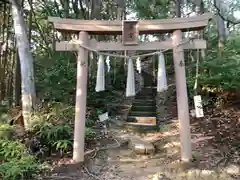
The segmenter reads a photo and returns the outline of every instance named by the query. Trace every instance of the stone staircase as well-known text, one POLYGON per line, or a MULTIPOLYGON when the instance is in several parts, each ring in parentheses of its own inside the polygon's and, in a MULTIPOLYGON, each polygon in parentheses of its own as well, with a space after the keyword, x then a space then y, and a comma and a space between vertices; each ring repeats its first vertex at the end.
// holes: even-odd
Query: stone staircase
POLYGON ((128 139, 129 144, 129 148, 133 150, 136 154, 152 154, 156 151, 153 143, 148 141, 142 137, 142 133, 150 132, 154 131, 154 132, 159 130, 159 126, 157 124, 156 101, 156 94, 157 96, 156 87, 156 83, 153 74, 152 59, 146 58, 142 63, 141 79, 143 79, 143 84, 137 93, 128 114, 127 122, 125 122, 125 128, 126 128, 132 131, 135 131, 135 135, 130 135, 128 139))
POLYGON ((156 112, 156 99, 155 101, 156 95, 156 89, 155 84, 153 80, 153 76, 147 72, 146 71, 142 71, 142 75, 144 82, 144 87, 142 87, 140 91, 136 94, 135 99, 129 112, 127 121, 126 125, 132 128, 132 127, 144 129, 151 129, 157 127, 156 112))

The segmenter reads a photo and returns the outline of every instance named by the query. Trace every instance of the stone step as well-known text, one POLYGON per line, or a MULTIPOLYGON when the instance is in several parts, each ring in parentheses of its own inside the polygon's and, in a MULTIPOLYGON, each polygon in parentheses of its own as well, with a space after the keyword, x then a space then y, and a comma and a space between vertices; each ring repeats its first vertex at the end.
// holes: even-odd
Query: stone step
POLYGON ((135 97, 135 101, 139 100, 142 101, 140 100, 145 101, 147 101, 145 100, 150 101, 155 101, 155 96, 152 96, 145 95, 141 96, 137 96, 135 97))
POLYGON ((129 111, 156 111, 156 107, 153 105, 139 105, 141 104, 132 106, 131 110, 129 111))
POLYGON ((152 88, 143 88, 142 87, 141 92, 138 93, 155 93, 156 91, 154 87, 154 89, 152 88))
POLYGON ((145 86, 141 88, 143 89, 142 90, 148 91, 152 91, 154 89, 153 86, 145 86))
POLYGON ((142 87, 142 91, 154 91, 156 89, 152 86, 144 86, 146 87, 142 87))
POLYGON ((155 96, 153 95, 136 95, 135 99, 154 99, 155 96))
POLYGON ((137 99, 139 98, 137 97, 136 97, 133 103, 137 103, 135 102, 139 103, 143 103, 144 104, 146 102, 155 102, 155 99, 150 98, 152 99, 142 98, 137 99))
POLYGON ((160 126, 151 124, 145 123, 129 122, 126 122, 124 125, 125 128, 128 129, 132 130, 133 131, 142 133, 145 132, 150 132, 159 131, 159 127, 160 126))
POLYGON ((141 90, 141 91, 137 93, 137 95, 142 94, 155 94, 155 92, 151 90, 152 91, 148 90, 141 90))
POLYGON ((129 114, 129 116, 144 117, 156 117, 156 112, 150 111, 130 111, 129 114))
POLYGON ((156 105, 154 101, 150 102, 152 101, 145 101, 141 100, 143 101, 136 101, 131 105, 134 106, 142 106, 143 105, 155 107, 156 105))
POLYGON ((152 116, 154 117, 149 117, 143 116, 139 117, 141 116, 128 116, 128 117, 127 121, 129 122, 140 123, 149 124, 156 125, 156 117, 152 116))
POLYGON ((154 127, 157 125, 147 123, 143 123, 133 122, 126 122, 125 125, 139 126, 146 126, 150 127, 154 127))
MULTIPOLYGON (((143 106, 149 106, 150 108, 150 105, 153 109, 154 107, 155 109, 152 110, 155 111, 156 111, 156 105, 157 104, 146 102, 145 104, 141 103, 135 103, 131 106, 134 108, 135 107, 143 107, 141 106, 145 107, 143 106)), ((135 109, 131 109, 130 111, 134 110, 135 109)), ((142 111, 141 109, 140 111, 142 111)))
POLYGON ((152 94, 156 93, 156 90, 154 89, 149 88, 145 89, 142 88, 140 92, 139 91, 139 95, 141 93, 152 93, 152 94))
POLYGON ((132 105, 132 107, 135 106, 144 106, 142 105, 146 106, 149 106, 156 107, 156 102, 152 100, 148 100, 138 99, 134 101, 132 105))

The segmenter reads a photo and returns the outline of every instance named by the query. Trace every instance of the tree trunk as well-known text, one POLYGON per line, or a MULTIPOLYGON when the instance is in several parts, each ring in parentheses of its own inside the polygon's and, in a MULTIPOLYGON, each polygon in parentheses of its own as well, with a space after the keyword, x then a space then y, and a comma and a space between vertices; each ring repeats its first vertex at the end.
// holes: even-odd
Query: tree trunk
POLYGON ((31 34, 32 28, 32 21, 33 17, 32 19, 33 15, 33 10, 32 5, 33 1, 32 3, 33 0, 30 0, 28 1, 30 5, 28 6, 30 6, 29 19, 29 23, 28 34, 28 38, 30 46, 31 48, 31 42, 32 32, 31 34))
POLYGON ((97 20, 101 19, 101 8, 102 0, 93 0, 91 6, 91 12, 90 19, 97 19, 97 20))
POLYGON ((7 15, 6 20, 6 43, 5 54, 4 52, 5 57, 2 57, 5 59, 6 63, 6 72, 4 80, 5 79, 6 79, 5 84, 6 89, 5 91, 6 97, 4 97, 8 100, 8 104, 12 103, 10 102, 12 98, 11 92, 8 91, 10 90, 9 87, 11 86, 10 82, 11 84, 12 72, 13 72, 11 68, 13 63, 11 58, 12 56, 12 49, 10 41, 11 28, 10 19, 11 19, 10 14, 11 8, 8 4, 6 11, 5 11, 7 15))
POLYGON ((30 50, 26 27, 23 16, 20 3, 16 0, 11 0, 12 6, 12 15, 13 17, 15 34, 17 46, 19 55, 21 72, 22 96, 22 106, 24 122, 25 129, 28 130, 31 126, 30 117, 34 107, 35 103, 36 96, 35 89, 34 77, 33 58, 30 51, 30 50))
POLYGON ((20 61, 19 56, 17 51, 16 53, 15 60, 16 64, 15 73, 15 104, 16 106, 20 106, 21 101, 20 97, 21 99, 21 74, 20 65, 20 61))
MULTIPOLYGON (((89 61, 89 79, 88 83, 90 87, 91 86, 96 83, 97 69, 97 62, 98 56, 93 53, 92 56, 89 61)), ((91 0, 90 4, 91 10, 90 19, 102 20, 101 19, 101 12, 102 0, 91 0)), ((98 36, 93 37, 99 41, 101 40, 98 36)))
MULTIPOLYGON (((221 16, 218 15, 217 17, 218 29, 218 33, 219 39, 218 43, 219 51, 219 55, 221 55, 222 48, 226 39, 226 30, 224 21, 221 16)), ((218 10, 220 10, 221 14, 222 12, 222 4, 223 4, 222 0, 214 0, 214 3, 218 10)))
MULTIPOLYGON (((117 20, 121 20, 125 19, 125 0, 116 0, 117 8, 117 20)), ((124 70, 125 77, 127 74, 127 65, 126 60, 127 62, 126 57, 124 60, 120 59, 120 64, 121 62, 120 68, 123 68, 124 70)), ((117 39, 119 41, 121 41, 121 36, 118 36, 117 39)), ((116 64, 118 64, 117 62, 116 64)))
MULTIPOLYGON (((69 18, 69 0, 62 0, 60 1, 62 6, 62 7, 64 10, 64 16, 65 18, 69 18)), ((63 40, 67 41, 69 36, 66 32, 62 32, 63 40)))
POLYGON ((6 69, 5 69, 7 61, 4 54, 7 54, 6 50, 7 50, 6 44, 7 40, 5 38, 5 32, 7 28, 6 26, 9 25, 6 22, 6 21, 8 14, 6 13, 7 9, 7 3, 4 3, 1 14, 2 15, 3 23, 1 26, 0 32, 2 35, 2 43, 0 45, 0 64, 1 62, 0 69, 0 102, 5 99, 6 95, 6 83, 5 79, 6 75, 5 76, 6 69))

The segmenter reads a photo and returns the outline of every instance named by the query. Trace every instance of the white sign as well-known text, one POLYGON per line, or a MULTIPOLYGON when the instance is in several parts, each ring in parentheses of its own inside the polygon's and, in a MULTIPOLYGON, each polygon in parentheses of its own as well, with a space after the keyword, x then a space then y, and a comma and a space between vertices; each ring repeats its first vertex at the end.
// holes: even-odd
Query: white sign
POLYGON ((101 114, 98 116, 101 123, 102 122, 103 122, 109 119, 108 114, 108 112, 101 114))
POLYGON ((201 96, 199 95, 195 96, 194 97, 194 101, 196 116, 197 118, 202 117, 204 117, 203 109, 202 104, 201 96))

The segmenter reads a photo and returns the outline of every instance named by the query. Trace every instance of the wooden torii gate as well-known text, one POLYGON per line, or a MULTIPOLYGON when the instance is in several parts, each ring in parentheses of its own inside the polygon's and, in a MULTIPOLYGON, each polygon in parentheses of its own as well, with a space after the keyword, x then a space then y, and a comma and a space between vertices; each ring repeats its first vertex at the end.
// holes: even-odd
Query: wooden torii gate
POLYGON ((78 51, 77 66, 76 104, 75 111, 74 145, 73 161, 78 162, 84 162, 84 136, 86 113, 87 84, 88 62, 88 52, 89 48, 98 52, 105 51, 133 51, 156 50, 173 49, 173 55, 176 78, 178 117, 180 124, 181 156, 182 161, 189 161, 192 156, 190 127, 189 116, 189 109, 185 74, 184 49, 206 49, 206 40, 195 39, 192 42, 182 43, 182 32, 201 30, 205 28, 212 17, 212 14, 207 13, 205 14, 188 18, 179 18, 155 20, 124 21, 86 20, 81 20, 67 19, 55 17, 49 17, 49 21, 53 23, 55 29, 62 32, 79 33, 79 40, 73 43, 66 41, 56 42, 55 46, 57 51, 78 51), (174 33, 171 40, 156 42, 146 42, 138 43, 138 34, 152 34, 154 33, 174 33), (99 42, 89 39, 89 34, 93 35, 122 35, 122 42, 99 42))

